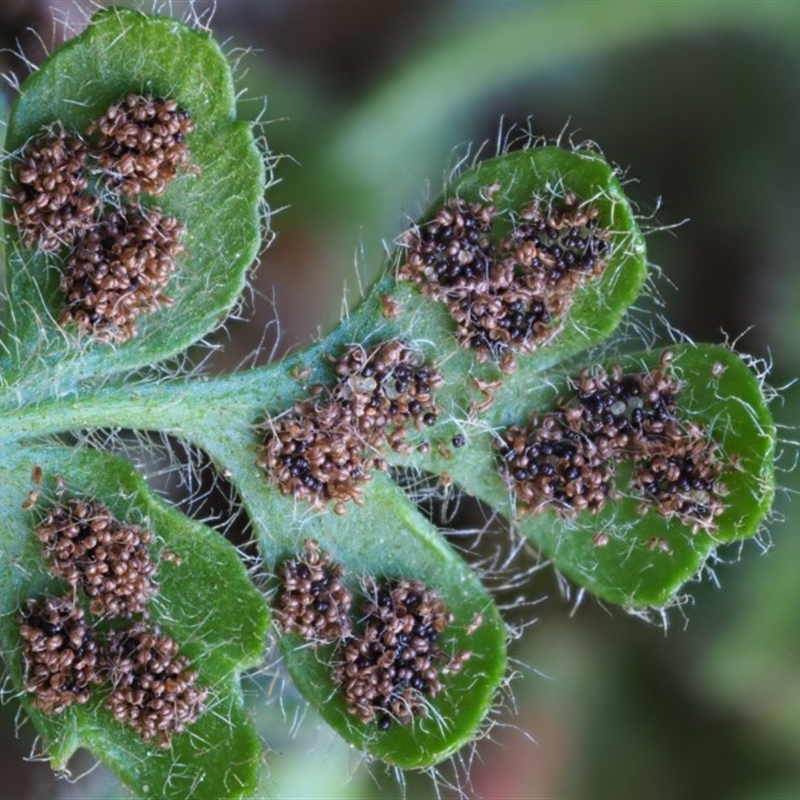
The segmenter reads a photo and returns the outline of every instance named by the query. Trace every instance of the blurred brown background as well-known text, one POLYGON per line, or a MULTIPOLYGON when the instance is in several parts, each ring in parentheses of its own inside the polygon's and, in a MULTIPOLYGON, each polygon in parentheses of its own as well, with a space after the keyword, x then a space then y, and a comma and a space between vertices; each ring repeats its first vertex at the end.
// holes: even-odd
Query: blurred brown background
MULTIPOLYGON (((649 237, 650 257, 664 273, 657 287, 667 307, 649 304, 692 338, 716 341, 741 336, 739 348, 775 362, 771 383, 784 386, 800 371, 800 286, 797 257, 800 247, 800 4, 731 2, 409 2, 405 0, 220 0, 211 27, 230 46, 257 50, 242 59, 243 116, 262 115, 279 182, 269 194, 277 237, 257 272, 249 321, 231 323, 214 369, 229 369, 260 345, 259 361, 305 341, 339 317, 344 283, 356 298, 356 263, 363 277, 375 273, 383 259, 382 239, 389 240, 440 190, 447 168, 488 138, 492 154, 499 129, 530 128, 536 134, 598 141, 608 158, 629 168, 629 192, 653 227, 687 224, 649 237)), ((778 501, 782 520, 770 529, 775 548, 764 556, 755 543, 726 554, 714 570, 719 586, 708 580, 691 588, 696 602, 671 615, 669 633, 587 600, 574 615, 548 575, 537 576, 532 596, 548 599, 530 611, 539 620, 512 649, 521 675, 512 688, 518 714, 507 713, 471 762, 470 796, 492 798, 800 798, 800 592, 798 511, 783 492, 778 501)), ((310 720, 296 739, 253 687, 254 702, 271 755, 265 797, 399 797, 400 789, 379 768, 356 769, 358 759, 310 720)), ((27 726, 15 737, 13 702, 2 709, 2 797, 118 797, 123 793, 100 768, 76 785, 53 780, 47 765, 22 762, 31 750, 31 733, 27 726)), ((0 5, 0 43, 41 60, 40 40, 53 41, 52 10, 78 27, 91 4, 64 0, 4 0, 0 5)), ((783 425, 797 426, 800 392, 789 388, 775 411, 783 425)), ((407 776, 407 797, 433 797, 435 792, 425 777, 407 776)), ((1 69, 24 74, 24 63, 5 52, 1 69)), ((782 481, 796 487, 790 452, 782 481)), ((175 15, 186 13, 187 3, 172 2, 175 15)))

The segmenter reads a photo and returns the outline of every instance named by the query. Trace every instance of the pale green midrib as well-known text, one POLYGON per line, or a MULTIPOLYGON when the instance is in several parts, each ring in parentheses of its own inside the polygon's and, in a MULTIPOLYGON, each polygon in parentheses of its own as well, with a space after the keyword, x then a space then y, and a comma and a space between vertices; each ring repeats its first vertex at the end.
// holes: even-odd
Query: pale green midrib
POLYGON ((219 432, 225 428, 240 432, 252 427, 265 405, 264 385, 268 386, 273 375, 277 378, 278 368, 261 368, 242 373, 208 379, 192 378, 151 383, 104 387, 59 399, 51 399, 0 413, 0 443, 7 444, 63 432, 104 428, 123 428, 173 433, 193 442, 206 439, 210 432, 219 432))

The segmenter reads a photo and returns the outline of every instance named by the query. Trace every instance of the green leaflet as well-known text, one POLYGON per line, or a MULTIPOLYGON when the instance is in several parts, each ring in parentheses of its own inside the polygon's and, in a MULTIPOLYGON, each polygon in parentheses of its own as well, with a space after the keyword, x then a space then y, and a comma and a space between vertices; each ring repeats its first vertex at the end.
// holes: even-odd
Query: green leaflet
POLYGON ((181 170, 164 195, 152 200, 187 226, 186 250, 166 291, 175 306, 139 317, 139 335, 117 347, 93 342, 71 330, 65 332, 55 323, 64 301, 58 287, 59 269, 67 257, 63 251, 48 255, 22 247, 12 225, 4 225, 9 257, 7 295, 9 301, 5 347, 4 380, 32 392, 64 390, 84 378, 134 370, 180 352, 216 326, 237 300, 261 242, 260 211, 265 182, 264 158, 256 145, 250 124, 236 120, 236 99, 230 67, 223 52, 208 33, 193 30, 171 18, 152 17, 116 7, 95 14, 87 30, 58 49, 26 82, 13 107, 5 144, 12 153, 58 120, 69 131, 82 132, 111 105, 136 92, 171 98, 190 111, 196 128, 187 138, 196 171, 181 170))
MULTIPOLYGON (((637 511, 641 500, 631 497, 610 505, 594 518, 580 518, 573 524, 556 523, 547 515, 525 521, 521 528, 571 578, 602 598, 630 607, 665 606, 677 599, 686 582, 694 578, 720 545, 753 536, 771 507, 775 486, 774 468, 776 433, 757 378, 735 353, 722 347, 708 345, 682 346, 668 348, 675 354, 675 373, 685 384, 679 399, 682 416, 706 427, 711 438, 719 443, 724 454, 738 463, 724 470, 722 478, 729 491, 725 499, 728 508, 717 520, 719 530, 714 533, 696 532, 674 520, 665 520, 652 510, 642 515, 637 511), (608 544, 599 548, 591 541, 595 531, 606 530, 611 534, 608 544), (662 539, 670 549, 666 553, 653 544, 662 539), (716 364, 724 370, 718 377, 711 373, 716 364)), ((657 367, 660 351, 620 359, 619 364, 637 367, 657 367)), ((616 482, 624 487, 623 475, 616 482)))
POLYGON ((497 227, 497 236, 505 234, 511 226, 510 220, 535 194, 546 205, 549 200, 561 201, 570 192, 575 193, 580 201, 589 202, 598 209, 600 226, 612 233, 611 246, 604 275, 579 289, 574 303, 568 311, 563 327, 547 344, 525 359, 527 371, 540 370, 586 348, 610 335, 641 290, 647 274, 645 243, 629 202, 623 191, 614 168, 599 155, 553 147, 540 147, 513 153, 480 163, 454 181, 450 193, 472 200, 477 198, 484 187, 495 182, 501 187, 495 201, 502 218, 497 227))
MULTIPOLYGON (((600 225, 612 233, 606 269, 598 279, 590 281, 577 291, 574 302, 559 324, 552 326, 555 333, 548 342, 520 360, 527 374, 534 374, 608 337, 618 324, 626 310, 639 294, 647 274, 644 239, 612 166, 595 154, 576 152, 555 147, 540 147, 515 152, 479 163, 456 178, 447 191, 447 197, 459 197, 468 202, 480 201, 487 188, 497 184, 499 189, 493 199, 497 212, 491 237, 497 244, 509 232, 520 211, 536 196, 545 208, 552 199, 558 204, 571 191, 580 199, 598 208, 600 225)), ((453 335, 456 327, 441 304, 423 296, 408 281, 402 281, 391 291, 406 318, 407 336, 414 340, 434 342, 433 353, 443 364, 447 385, 464 392, 463 371, 481 372, 482 377, 498 376, 498 370, 475 365, 474 355, 458 346, 453 335)), ((445 200, 439 197, 418 224, 431 220, 445 200)), ((395 254, 392 263, 396 264, 404 258, 402 250, 395 254)))
MULTIPOLYGON (((176 734, 166 752, 141 740, 137 732, 114 720, 103 704, 110 688, 104 684, 93 689, 93 698, 84 706, 70 706, 62 715, 48 715, 32 707, 28 694, 22 698, 47 746, 54 767, 63 767, 78 747, 87 747, 140 797, 211 798, 248 796, 255 788, 262 758, 261 744, 243 704, 239 673, 260 661, 268 619, 267 610, 234 548, 214 531, 176 511, 154 495, 127 461, 95 451, 40 447, 24 449, 12 460, 6 453, 2 475, 6 501, 2 509, 2 559, 10 568, 10 577, 0 589, 3 640, 9 671, 16 687, 21 690, 23 669, 16 615, 30 597, 61 596, 68 590, 65 583, 49 575, 32 527, 55 500, 55 476, 62 475, 67 484, 67 495, 101 500, 120 520, 143 525, 154 532, 153 558, 159 565, 156 579, 161 591, 150 601, 151 621, 178 642, 181 652, 199 672, 198 684, 209 688, 207 710, 181 734, 176 734), (43 494, 34 510, 23 510, 22 504, 31 488, 30 474, 34 463, 44 470, 43 494), (163 559, 166 551, 178 555, 180 565, 163 559)), ((98 622, 98 630, 119 629, 119 622, 98 622)))
MULTIPOLYGON (((722 479, 730 491, 725 498, 728 508, 717 520, 720 529, 715 533, 693 532, 676 520, 665 521, 655 511, 639 514, 640 499, 626 492, 624 468, 620 470, 616 483, 626 496, 622 501, 609 503, 598 515, 584 513, 565 522, 550 510, 535 516, 523 515, 517 523, 534 544, 579 586, 604 599, 631 608, 663 607, 676 600, 687 581, 694 579, 719 545, 754 535, 771 506, 775 484, 774 468, 776 432, 758 379, 733 351, 714 345, 677 345, 670 347, 676 376, 685 384, 679 399, 682 418, 702 424, 728 457, 734 456, 739 465, 723 471, 722 479), (608 544, 599 547, 593 540, 599 531, 609 534, 608 544), (659 539, 667 543, 670 553, 654 545, 659 539)), ((491 435, 476 436, 466 452, 447 466, 454 480, 470 493, 475 494, 512 519, 517 516, 506 487, 497 472, 497 456, 491 435)), ((565 378, 553 378, 552 385, 525 393, 514 377, 500 393, 485 422, 496 430, 525 422, 532 413, 544 414, 555 409, 555 398, 568 392, 565 378)), ((607 369, 616 363, 632 371, 658 366, 661 350, 602 362, 607 369)))
MULTIPOLYGON (((415 508, 403 491, 383 474, 376 474, 366 488, 364 506, 350 508, 342 518, 326 513, 307 520, 300 519, 262 539, 262 549, 288 558, 299 551, 302 539, 311 535, 347 569, 349 581, 357 595, 353 610, 357 620, 364 594, 357 596, 359 577, 420 579, 439 593, 454 618, 443 632, 441 646, 450 657, 465 649, 472 654, 460 673, 442 676, 443 690, 430 703, 429 715, 407 726, 393 725, 387 732, 379 731, 375 723, 362 723, 347 712, 332 676, 333 648, 309 649, 298 636, 280 636, 281 651, 294 683, 315 706, 320 714, 348 741, 387 762, 403 767, 431 767, 474 739, 486 719, 506 670, 505 644, 506 630, 494 601, 470 567, 415 508), (482 625, 472 633, 467 630, 478 614, 482 617, 482 625)), ((263 500, 243 492, 243 499, 256 519, 263 500)), ((273 502, 288 506, 292 501, 276 497, 273 502)))

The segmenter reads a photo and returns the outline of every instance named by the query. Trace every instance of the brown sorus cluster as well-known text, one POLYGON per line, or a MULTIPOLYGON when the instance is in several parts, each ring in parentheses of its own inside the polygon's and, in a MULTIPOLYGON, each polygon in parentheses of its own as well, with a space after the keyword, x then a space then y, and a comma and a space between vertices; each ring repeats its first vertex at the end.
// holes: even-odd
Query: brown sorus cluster
POLYGON ((723 465, 717 456, 718 444, 708 441, 703 429, 695 428, 688 433, 676 433, 674 439, 668 436, 661 447, 656 447, 638 463, 633 478, 633 486, 644 494, 647 506, 654 503, 658 513, 667 518, 676 518, 696 531, 701 529, 713 533, 717 528, 715 519, 724 512, 726 505, 722 498, 726 492, 726 487, 719 480, 723 465))
POLYGON ((9 197, 13 204, 7 219, 17 226, 23 245, 50 251, 67 245, 71 251, 59 285, 67 300, 59 324, 76 323, 79 332, 103 342, 125 342, 136 335, 135 318, 171 303, 163 293, 174 271, 176 256, 183 252, 184 226, 154 207, 147 209, 127 205, 126 197, 138 201, 141 195, 162 195, 181 167, 190 167, 190 152, 185 138, 193 129, 192 117, 173 100, 141 95, 129 95, 88 127, 96 142, 94 146, 58 126, 32 141, 23 151, 19 164, 12 165, 9 197), (113 197, 101 209, 101 198, 90 191, 89 176, 92 168, 102 170, 113 197))
POLYGON ((617 497, 612 485, 617 463, 624 460, 635 462, 632 486, 665 517, 674 517, 695 530, 715 531, 714 519, 724 510, 724 485, 718 481, 723 467, 716 454, 717 445, 710 441, 701 426, 680 420, 677 399, 681 386, 669 373, 670 354, 666 353, 658 370, 626 374, 616 366, 609 375, 600 369, 591 375, 585 370, 574 383, 574 397, 559 399, 559 410, 523 427, 513 426, 506 431, 499 446, 501 470, 522 507, 535 513, 550 506, 566 517, 583 510, 599 511, 610 497, 617 497))
POLYGON ((105 173, 108 186, 122 194, 135 195, 145 193, 155 196, 163 194, 169 182, 176 177, 178 169, 189 164, 190 154, 185 138, 194 128, 189 111, 178 108, 177 101, 143 95, 129 95, 125 100, 110 107, 102 117, 90 126, 89 134, 99 133, 97 148, 97 160, 105 173))
POLYGON ((340 380, 333 393, 335 401, 348 410, 353 419, 357 433, 373 448, 379 449, 386 443, 397 452, 409 452, 404 439, 411 423, 418 429, 436 422, 437 410, 433 400, 433 392, 442 385, 441 376, 423 362, 419 355, 397 340, 391 340, 369 350, 359 346, 352 347, 335 365, 335 371, 340 380))
POLYGON ((468 203, 458 197, 451 197, 430 222, 406 234, 404 243, 408 251, 406 261, 399 267, 399 277, 418 283, 424 293, 438 300, 455 299, 460 293, 480 290, 489 286, 496 259, 490 234, 496 211, 493 204, 468 203))
POLYGON ((129 618, 136 614, 146 614, 148 602, 158 589, 153 579, 156 568, 151 559, 148 547, 152 540, 152 534, 141 526, 119 522, 107 507, 100 502, 80 499, 69 499, 50 508, 42 522, 35 527, 35 533, 42 545, 43 554, 53 574, 63 577, 71 586, 83 589, 89 599, 91 613, 99 616, 129 618))
MULTIPOLYGON (((208 690, 196 688, 196 672, 189 670, 186 659, 178 654, 178 644, 155 628, 149 630, 144 620, 149 616, 148 603, 159 589, 153 580, 155 569, 148 550, 153 534, 139 526, 119 522, 100 501, 71 498, 53 505, 34 529, 51 573, 65 579, 73 590, 62 599, 29 600, 18 618, 25 668, 25 690, 34 694, 33 704, 47 713, 60 713, 73 702, 84 703, 89 699, 89 686, 110 678, 113 685, 107 704, 116 719, 132 725, 146 742, 155 739, 158 747, 167 748, 171 735, 181 731, 201 714, 208 690), (126 629, 117 629, 102 647, 103 634, 95 634, 79 602, 81 589, 89 599, 90 614, 106 618, 140 618, 126 629)), ((37 487, 42 481, 42 467, 34 466, 31 477, 37 487)), ((177 565, 181 561, 175 553, 163 553, 163 557, 177 565)), ((63 493, 63 480, 58 476, 59 492, 63 493)))
POLYGON ((402 342, 393 340, 368 349, 358 346, 349 349, 334 367, 339 382, 316 399, 297 403, 291 412, 264 425, 265 441, 258 460, 284 494, 308 500, 314 507, 323 508, 328 501, 334 501, 337 512, 343 513, 345 500, 360 502, 362 488, 373 467, 381 465, 380 453, 386 445, 397 451, 407 452, 405 438, 410 424, 419 429, 436 423, 437 411, 432 394, 441 384, 441 377, 402 342))
POLYGON ((345 646, 342 662, 337 668, 336 675, 348 711, 363 722, 369 722, 377 718, 379 729, 386 730, 393 721, 405 726, 415 718, 427 714, 427 700, 436 696, 441 689, 438 664, 445 660, 437 641, 451 618, 438 594, 418 580, 390 580, 379 583, 372 582, 366 587, 370 600, 364 605, 364 633, 349 640, 345 646))
POLYGON ((76 323, 80 331, 102 341, 124 341, 134 337, 137 331, 134 322, 141 313, 154 311, 170 302, 163 293, 176 267, 175 259, 184 249, 182 241, 186 229, 173 217, 164 216, 157 207, 149 210, 129 208, 107 214, 80 238, 61 277, 61 290, 66 294, 66 306, 61 319, 62 324, 76 323))
MULTIPOLYGON (((332 643, 335 665, 334 677, 343 695, 347 710, 366 724, 375 720, 382 731, 388 729, 393 720, 404 726, 427 713, 427 702, 442 690, 440 674, 456 674, 472 654, 468 651, 459 652, 448 661, 438 644, 441 635, 452 619, 439 595, 419 580, 394 579, 381 581, 367 579, 362 586, 368 598, 362 607, 358 625, 362 633, 353 633, 354 622, 351 614, 352 594, 342 583, 343 567, 320 550, 318 541, 306 539, 303 557, 286 560, 280 570, 281 585, 275 612, 276 619, 283 632, 300 634, 311 647, 332 643)), ((480 626, 482 619, 479 614, 467 630, 470 635, 480 626)))
POLYGON ((91 627, 84 621, 84 612, 70 595, 65 598, 48 598, 42 601, 30 600, 18 617, 20 634, 23 641, 23 656, 25 664, 25 690, 34 695, 33 704, 46 713, 62 713, 69 705, 86 703, 90 696, 90 685, 98 682, 98 652, 91 627))
POLYGON ((127 630, 118 632, 111 637, 108 649, 108 666, 113 688, 106 702, 115 719, 129 725, 139 732, 145 743, 155 739, 158 748, 168 748, 172 734, 181 732, 203 712, 209 690, 196 687, 197 673, 189 669, 186 658, 180 655, 177 643, 157 628, 150 629, 140 621, 127 630))
POLYGON ((525 427, 513 426, 505 431, 500 446, 501 469, 507 481, 513 489, 520 507, 533 513, 537 513, 550 506, 565 516, 584 510, 596 512, 603 508, 612 491, 613 465, 600 457, 596 447, 568 426, 560 414, 545 416, 540 425, 536 417, 525 427))
POLYGON ((358 436, 353 426, 350 414, 338 404, 310 400, 295 404, 291 413, 271 421, 266 429, 266 437, 257 462, 266 470, 283 494, 308 501, 316 508, 324 508, 328 501, 334 501, 338 512, 344 509, 343 502, 351 500, 360 503, 363 483, 368 479, 368 468, 364 442, 358 436))
MULTIPOLYGON (((398 269, 398 278, 418 283, 424 293, 446 304, 450 314, 457 324, 457 337, 461 345, 475 350, 479 360, 501 359, 511 351, 529 352, 548 340, 557 330, 572 302, 576 289, 604 271, 609 235, 599 228, 599 210, 593 206, 580 204, 575 194, 569 192, 559 206, 556 202, 545 208, 535 200, 519 211, 512 232, 495 245, 491 235, 496 212, 492 204, 467 203, 459 198, 450 198, 432 221, 409 232, 405 237, 406 259, 398 269)), ((493 185, 485 193, 490 200, 499 188, 493 185)))
POLYGON ((13 206, 6 218, 17 227, 24 247, 36 246, 43 250, 55 250, 65 245, 71 245, 75 235, 91 227, 99 203, 96 197, 87 192, 88 184, 87 161, 88 149, 86 143, 77 136, 66 133, 62 128, 57 127, 32 140, 23 151, 21 162, 11 166, 10 173, 12 184, 9 197, 13 206))
POLYGON ((287 633, 297 633, 312 645, 340 640, 349 636, 351 628, 350 610, 352 603, 352 594, 341 581, 344 570, 342 566, 333 562, 329 555, 320 551, 318 542, 308 538, 304 543, 304 554, 302 558, 290 559, 283 564, 279 572, 281 583, 275 616, 280 627, 287 633))

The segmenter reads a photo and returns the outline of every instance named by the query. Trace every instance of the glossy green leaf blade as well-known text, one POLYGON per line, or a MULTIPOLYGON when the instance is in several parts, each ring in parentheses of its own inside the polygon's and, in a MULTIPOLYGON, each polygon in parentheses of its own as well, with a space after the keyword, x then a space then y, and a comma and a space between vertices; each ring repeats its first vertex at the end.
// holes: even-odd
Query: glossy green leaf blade
POLYGON ((365 725, 347 713, 334 681, 331 648, 311 649, 296 636, 279 634, 281 650, 293 681, 322 717, 350 743, 385 761, 403 767, 427 767, 439 762, 476 737, 487 717, 505 672, 506 629, 495 604, 477 575, 445 541, 441 533, 420 514, 402 490, 382 472, 374 475, 364 492, 364 504, 360 507, 350 504, 344 517, 330 511, 318 513, 280 494, 266 482, 265 475, 225 460, 226 465, 235 466, 233 479, 255 525, 262 553, 274 570, 283 560, 301 553, 304 539, 313 538, 347 569, 347 579, 356 591, 362 577, 420 579, 440 594, 454 619, 443 634, 440 644, 450 656, 465 649, 473 653, 459 674, 442 676, 443 691, 430 702, 430 715, 406 727, 394 725, 386 732, 379 731, 374 723, 365 725), (480 613, 484 623, 471 635, 466 629, 480 613))
POLYGON ((195 128, 187 137, 195 170, 181 170, 162 196, 152 200, 187 226, 186 252, 178 257, 178 267, 166 291, 175 306, 138 317, 139 336, 119 346, 95 343, 55 324, 64 301, 58 287, 60 270, 68 255, 64 252, 47 255, 23 248, 13 226, 6 224, 9 256, 8 294, 10 305, 4 344, 12 356, 4 369, 7 382, 27 379, 35 392, 40 373, 66 385, 79 378, 135 369, 180 352, 215 327, 237 301, 261 242, 260 210, 265 184, 265 166, 249 124, 236 120, 236 98, 229 63, 218 45, 207 32, 192 29, 171 18, 154 17, 116 7, 96 14, 84 32, 61 47, 25 82, 13 108, 7 134, 6 147, 13 152, 58 120, 69 130, 81 132, 112 105, 130 94, 148 93, 173 99, 191 112, 195 128))
MULTIPOLYGON (((548 511, 535 516, 524 515, 517 520, 522 530, 555 565, 581 587, 603 599, 629 607, 664 606, 675 600, 685 583, 695 577, 719 545, 754 535, 771 507, 774 490, 775 429, 758 376, 731 350, 715 345, 674 345, 668 349, 674 354, 674 373, 684 385, 678 399, 681 418, 703 425, 726 457, 734 462, 723 470, 722 480, 728 488, 726 511, 716 519, 719 528, 715 533, 695 532, 675 519, 665 520, 653 510, 640 514, 641 499, 626 491, 625 482, 631 471, 620 466, 615 483, 625 497, 620 502, 609 502, 600 514, 583 514, 567 521, 548 511), (594 538, 599 532, 608 536, 608 543, 598 547, 594 538)), ((554 375, 551 384, 526 387, 515 376, 496 394, 496 402, 483 419, 484 430, 475 434, 466 449, 450 462, 434 458, 426 468, 436 471, 445 468, 457 483, 514 520, 518 513, 498 472, 493 433, 513 424, 524 424, 532 413, 543 414, 554 410, 557 396, 570 393, 565 379, 554 375)), ((602 364, 607 369, 617 363, 632 371, 657 367, 662 351, 653 351, 602 364)))
MULTIPOLYGON (((575 300, 563 319, 563 325, 553 325, 554 335, 531 354, 517 356, 521 366, 530 376, 604 339, 616 328, 625 312, 639 294, 647 276, 646 251, 644 239, 613 167, 598 155, 554 147, 534 147, 481 162, 456 178, 446 192, 447 197, 456 196, 470 202, 481 202, 487 187, 497 184, 500 188, 493 200, 498 212, 493 227, 493 237, 498 243, 511 229, 511 219, 537 196, 545 208, 550 200, 562 200, 569 191, 598 208, 600 228, 611 232, 610 251, 604 258, 606 267, 602 275, 576 290, 575 300)), ((450 320, 443 304, 422 296, 413 285, 401 281, 396 296, 401 310, 413 324, 410 332, 414 339, 433 341, 440 361, 450 367, 453 374, 452 385, 475 361, 474 354, 461 351, 454 338, 455 323, 450 320), (456 358, 451 366, 447 357, 452 355, 456 358)), ((419 224, 433 218, 444 201, 441 197, 431 207, 419 224)), ((395 257, 402 260, 402 252, 395 257)))
MULTIPOLYGON (((240 671, 261 661, 269 616, 262 597, 255 589, 235 549, 220 534, 188 518, 153 495, 129 463, 110 454, 58 448, 30 448, 7 455, 1 473, 7 501, 2 510, 2 561, 7 578, 0 589, 4 651, 14 685, 21 690, 24 671, 16 615, 29 597, 64 596, 67 585, 49 575, 33 530, 38 513, 43 513, 53 501, 56 475, 64 476, 70 496, 97 498, 107 505, 118 519, 144 525, 154 532, 153 558, 159 565, 156 578, 161 590, 150 602, 151 620, 178 643, 180 650, 199 673, 197 684, 210 689, 205 712, 182 733, 173 736, 168 750, 160 750, 153 742, 144 743, 136 731, 115 720, 103 704, 110 689, 103 683, 85 706, 70 706, 62 715, 48 715, 33 707, 30 696, 23 694, 23 701, 47 749, 54 768, 63 767, 78 747, 87 747, 133 791, 146 798, 220 798, 249 796, 256 788, 263 755, 260 740, 244 707, 240 681, 240 671), (31 487, 30 476, 34 463, 46 471, 40 500, 35 510, 21 509, 31 487), (177 565, 163 556, 173 552, 181 561, 177 565)), ((108 630, 109 623, 98 622, 98 630, 108 630)))

